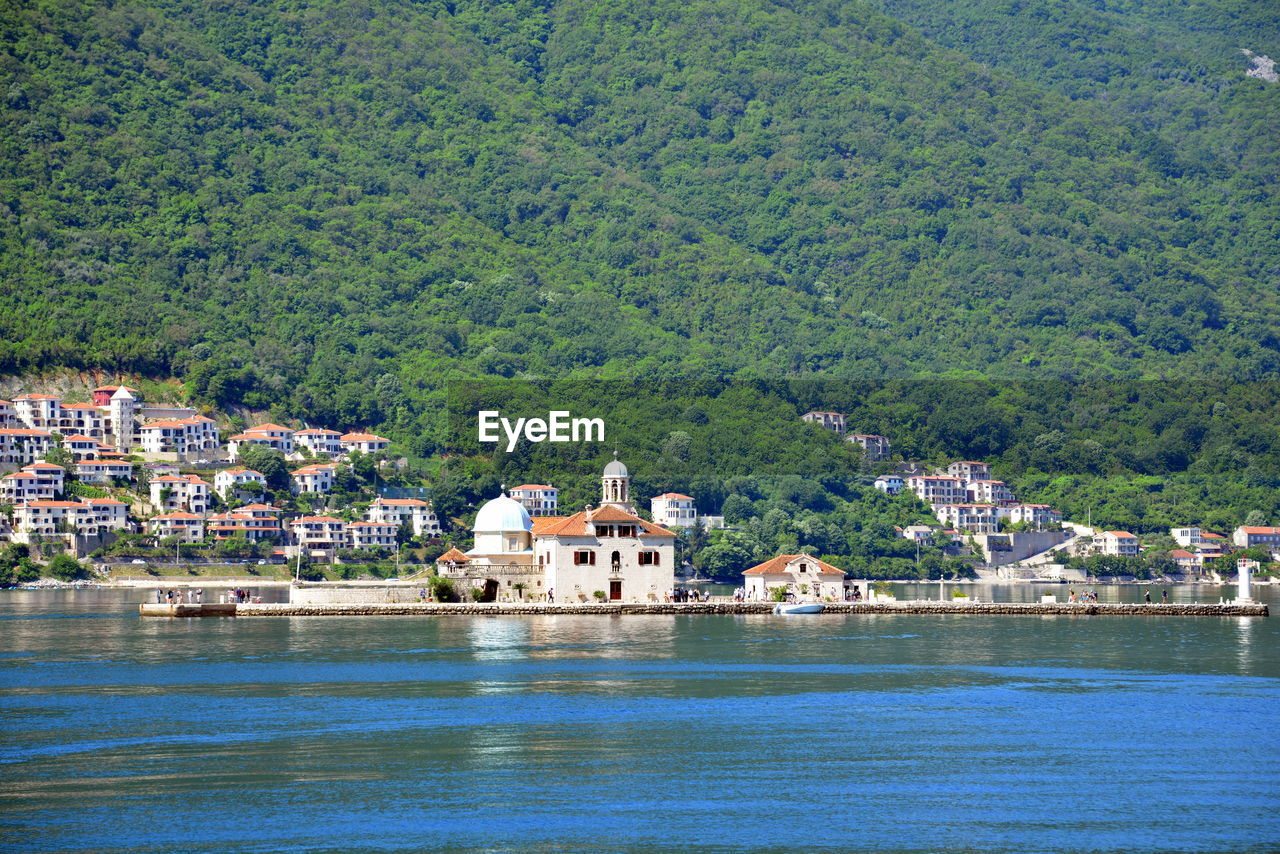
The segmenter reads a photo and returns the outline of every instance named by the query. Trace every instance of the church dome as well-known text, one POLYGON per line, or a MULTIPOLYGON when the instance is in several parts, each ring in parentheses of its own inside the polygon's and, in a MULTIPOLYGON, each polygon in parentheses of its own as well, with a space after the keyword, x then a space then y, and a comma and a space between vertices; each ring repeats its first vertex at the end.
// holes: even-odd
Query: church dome
POLYGON ((604 477, 629 477, 629 472, 625 465, 617 459, 615 459, 606 465, 603 474, 604 477))
POLYGON ((487 502, 478 511, 473 528, 473 532, 527 532, 532 530, 532 521, 527 511, 523 505, 504 494, 487 502))

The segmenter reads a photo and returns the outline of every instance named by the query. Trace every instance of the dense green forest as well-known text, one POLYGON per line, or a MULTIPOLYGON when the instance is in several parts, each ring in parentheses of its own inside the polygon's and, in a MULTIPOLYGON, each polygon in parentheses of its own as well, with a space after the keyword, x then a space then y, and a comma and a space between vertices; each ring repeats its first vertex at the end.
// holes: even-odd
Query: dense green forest
MULTIPOLYGON (((1145 0, 656 2, 557 0, 349 1, 9 0, 0 16, 0 374, 29 376, 64 367, 178 378, 193 401, 345 428, 374 427, 423 460, 449 448, 447 384, 472 377, 742 381, 758 378, 1039 380, 1055 390, 1040 396, 1033 385, 925 383, 904 394, 882 385, 860 397, 824 392, 807 403, 850 412, 910 455, 990 455, 1024 493, 1112 523, 1150 529, 1195 514, 1222 526, 1253 510, 1274 516, 1278 467, 1272 387, 1239 385, 1280 375, 1280 209, 1279 84, 1246 77, 1242 48, 1280 57, 1280 22, 1264 3, 1206 0, 1174 9, 1145 0), (1197 380, 1195 397, 1148 400, 1129 380, 1197 380)), ((741 423, 741 447, 776 446, 777 475, 815 476, 824 465, 754 421, 741 423)), ((455 459, 441 470, 463 497, 520 463, 477 460, 466 477, 455 459)), ((680 419, 663 417, 646 483, 685 488, 660 447, 680 419)), ((775 486, 719 483, 699 501, 739 495, 766 517, 775 486)), ((838 466, 823 492, 871 508, 838 466)), ((748 477, 721 454, 701 470, 748 477)), ((892 507, 881 518, 904 521, 914 508, 892 507)), ((787 392, 788 419, 807 401, 787 392)))
MULTIPOLYGON (((755 380, 726 384, 704 379, 684 382, 486 381, 458 384, 451 388, 448 453, 432 489, 445 514, 458 514, 506 486, 532 481, 557 485, 563 506, 575 508, 599 501, 600 471, 615 448, 630 469, 634 499, 644 509, 653 495, 675 490, 693 496, 702 513, 722 513, 739 530, 689 544, 700 569, 743 568, 780 552, 808 549, 860 575, 910 577, 914 572, 914 547, 892 527, 934 521, 928 507, 910 496, 886 497, 871 484, 890 464, 869 464, 858 449, 827 430, 798 420, 810 408, 845 412, 850 430, 892 436, 895 455, 939 466, 960 458, 985 458, 1023 501, 1051 503, 1075 520, 1152 536, 1189 523, 1228 533, 1237 525, 1280 522, 1280 383, 1144 382, 1081 384, 1058 381, 909 381, 755 380), (511 418, 544 416, 553 407, 605 420, 605 441, 561 444, 521 442, 513 452, 477 441, 475 412, 495 407, 511 418)), ((954 559, 926 548, 921 570, 934 577, 954 566, 954 559)))

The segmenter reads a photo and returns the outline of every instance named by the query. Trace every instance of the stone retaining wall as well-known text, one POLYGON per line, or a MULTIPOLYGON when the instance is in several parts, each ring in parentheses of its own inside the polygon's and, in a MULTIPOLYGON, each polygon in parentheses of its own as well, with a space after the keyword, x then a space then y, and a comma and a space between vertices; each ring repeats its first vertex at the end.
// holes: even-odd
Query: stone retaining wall
MULTIPOLYGON (((242 604, 237 607, 236 616, 277 616, 458 615, 467 616, 579 614, 594 615, 635 615, 708 614, 731 615, 770 614, 774 604, 765 602, 622 604, 467 603, 463 604, 370 602, 335 604, 242 604)), ((958 603, 921 601, 884 603, 830 603, 823 614, 946 614, 1044 616, 1269 616, 1268 606, 1261 604, 1178 604, 958 603)))

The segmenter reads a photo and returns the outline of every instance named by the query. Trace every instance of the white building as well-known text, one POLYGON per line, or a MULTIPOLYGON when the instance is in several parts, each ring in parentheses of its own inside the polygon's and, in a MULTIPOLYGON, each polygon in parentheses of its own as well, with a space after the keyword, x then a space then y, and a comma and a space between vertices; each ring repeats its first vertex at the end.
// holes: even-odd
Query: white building
POLYGON ((199 514, 207 513, 210 509, 210 484, 195 475, 175 475, 151 479, 149 486, 152 505, 167 512, 184 511, 199 514))
POLYGON ((59 416, 62 402, 57 396, 42 394, 25 394, 14 398, 12 406, 18 418, 30 428, 60 433, 59 416))
POLYGON ((348 536, 348 546, 353 549, 365 550, 382 548, 394 550, 396 546, 396 538, 397 526, 389 523, 365 522, 358 522, 345 525, 348 536))
POLYGON ((159 539, 175 536, 181 537, 181 542, 202 542, 205 537, 205 521, 203 517, 195 514, 183 512, 176 512, 153 517, 148 523, 149 531, 159 539))
POLYGON ((557 602, 592 601, 596 591, 603 591, 607 601, 658 602, 674 587, 675 567, 674 533, 644 520, 615 504, 605 504, 562 519, 553 519, 537 528, 534 546, 537 566, 542 569, 547 589, 555 592, 557 602))
POLYGON ((665 493, 651 499, 651 515, 656 524, 666 527, 673 527, 692 528, 697 525, 698 517, 694 499, 689 496, 677 493, 665 493))
POLYGON ((185 456, 219 451, 218 429, 213 419, 198 415, 189 418, 160 420, 143 425, 140 430, 141 442, 144 452, 152 454, 173 453, 185 456))
POLYGON ((429 503, 418 499, 390 499, 379 497, 371 503, 366 514, 367 521, 381 523, 389 523, 398 526, 406 521, 410 524, 414 537, 437 537, 443 532, 437 516, 429 503))
POLYGON ((823 428, 842 435, 845 431, 845 416, 841 413, 825 411, 810 411, 800 417, 804 421, 817 424, 823 428))
POLYGON ((28 428, 0 428, 0 464, 9 464, 26 465, 42 459, 53 445, 52 434, 43 430, 28 428))
POLYGON ((523 505, 531 516, 549 516, 557 514, 559 489, 549 485, 535 484, 524 484, 508 490, 510 497, 523 505))
POLYGON ((213 483, 215 491, 226 500, 237 498, 246 498, 252 495, 260 495, 266 490, 266 480, 262 474, 254 470, 243 468, 232 468, 218 471, 215 475, 213 483), (244 489, 251 484, 257 484, 261 489, 244 489))
POLYGON ((782 587, 797 600, 805 601, 842 600, 845 572, 810 555, 802 554, 780 555, 746 570, 743 575, 747 598, 758 600, 769 600, 771 588, 782 587))
POLYGON ((861 447, 867 460, 873 462, 886 461, 890 459, 891 453, 891 443, 887 437, 873 434, 848 433, 845 440, 861 447))
POLYGON ((992 534, 998 531, 998 516, 996 507, 986 504, 947 504, 934 507, 936 516, 943 524, 962 532, 981 534, 992 534))
POLYGON ((293 432, 293 439, 296 447, 305 447, 310 450, 312 454, 332 457, 341 454, 343 450, 340 439, 342 434, 337 431, 317 428, 310 428, 293 432))
POLYGON ((1266 526, 1242 526, 1235 529, 1232 538, 1233 544, 1240 548, 1251 548, 1257 546, 1273 548, 1280 544, 1280 527, 1266 526))
POLYGON ((935 475, 916 475, 906 479, 906 487, 922 500, 932 505, 962 503, 967 499, 966 481, 960 477, 935 475))
POLYGON ((117 481, 134 481, 133 466, 129 462, 100 460, 79 462, 75 468, 75 474, 81 482, 89 484, 108 485, 117 481))
POLYGON ((20 541, 29 542, 30 535, 52 536, 72 532, 82 536, 100 536, 109 531, 125 530, 128 526, 126 504, 114 499, 90 499, 82 501, 30 501, 14 507, 16 530, 23 535, 20 541))
POLYGON ((1136 536, 1126 531, 1104 531, 1098 537, 1102 553, 1108 555, 1135 556, 1139 554, 1138 540, 1136 536))
POLYGON ((353 432, 341 435, 339 442, 344 452, 349 453, 356 451, 366 454, 370 454, 389 449, 389 440, 370 433, 353 432))
POLYGON ((283 535, 278 509, 264 504, 251 504, 226 513, 209 516, 207 527, 209 536, 216 540, 223 540, 235 537, 255 542, 273 538, 278 539, 283 535))
POLYGON ((296 548, 302 550, 306 554, 319 557, 319 552, 328 553, 323 556, 331 559, 336 550, 345 548, 348 541, 345 522, 337 518, 325 516, 304 516, 290 521, 289 526, 296 548))
POLYGON ((246 429, 242 435, 251 435, 260 437, 265 440, 265 446, 277 450, 286 455, 292 453, 294 449, 294 430, 271 422, 246 429))
POLYGON ((910 525, 901 529, 902 536, 907 539, 924 544, 932 543, 935 531, 931 526, 925 525, 910 525))
POLYGON ((889 495, 896 495, 900 493, 904 486, 904 479, 899 474, 888 474, 876 478, 873 485, 876 489, 889 495))
POLYGON ((966 486, 967 497, 971 502, 998 505, 1007 505, 1015 502, 1014 495, 1004 482, 997 480, 984 479, 969 482, 966 486))
POLYGON ((20 471, 0 477, 0 500, 10 503, 39 500, 55 500, 63 490, 64 482, 64 471, 60 466, 44 463, 31 464, 20 471))
POLYGON ((1200 527, 1184 527, 1182 528, 1170 528, 1170 534, 1177 544, 1184 547, 1195 547, 1201 545, 1203 539, 1200 527))
POLYGON ((336 469, 336 464, 316 464, 299 468, 292 473, 293 491, 297 493, 312 493, 323 494, 332 491, 336 469))
POLYGON ((967 483, 980 480, 989 480, 991 476, 991 470, 989 464, 979 461, 957 461, 948 465, 946 471, 947 475, 959 478, 967 483))
POLYGON ((1048 505, 1040 504, 1015 504, 1011 506, 999 508, 999 514, 1014 524, 1026 523, 1035 530, 1040 531, 1060 527, 1062 520, 1062 514, 1048 505))

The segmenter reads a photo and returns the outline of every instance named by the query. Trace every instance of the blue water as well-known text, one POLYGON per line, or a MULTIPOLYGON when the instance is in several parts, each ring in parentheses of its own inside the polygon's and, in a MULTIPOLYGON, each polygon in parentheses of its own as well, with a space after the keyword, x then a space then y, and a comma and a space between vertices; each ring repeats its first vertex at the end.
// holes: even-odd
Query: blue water
POLYGON ((1279 849, 1280 671, 1277 619, 893 616, 363 618, 140 620, 133 605, 143 594, 118 591, 0 592, 0 851, 900 851, 1273 851, 1279 849))

